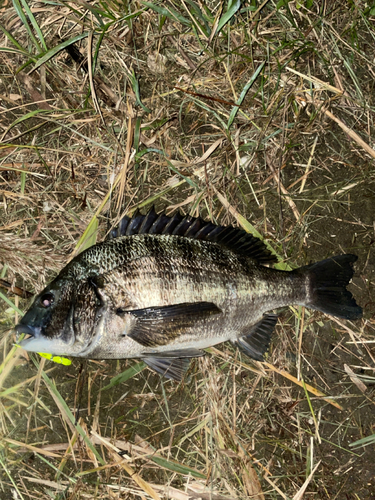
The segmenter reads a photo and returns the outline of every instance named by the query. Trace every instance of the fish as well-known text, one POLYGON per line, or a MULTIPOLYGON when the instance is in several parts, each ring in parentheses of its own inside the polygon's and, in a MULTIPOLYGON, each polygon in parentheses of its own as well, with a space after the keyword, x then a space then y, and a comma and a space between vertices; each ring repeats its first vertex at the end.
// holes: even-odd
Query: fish
POLYGON ((352 254, 339 255, 289 271, 278 270, 271 266, 278 260, 263 241, 239 228, 214 224, 199 217, 184 216, 178 212, 170 216, 152 209, 144 215, 138 211, 131 217, 125 216, 105 240, 88 248, 71 260, 50 284, 39 293, 15 329, 18 337, 26 337, 18 343, 27 351, 51 353, 55 355, 94 359, 111 359, 140 358, 153 370, 177 382, 183 378, 192 358, 203 356, 206 348, 229 341, 254 360, 263 361, 278 319, 277 309, 291 305, 301 305, 340 318, 354 320, 362 317, 362 310, 347 287, 353 276, 357 256, 352 254))

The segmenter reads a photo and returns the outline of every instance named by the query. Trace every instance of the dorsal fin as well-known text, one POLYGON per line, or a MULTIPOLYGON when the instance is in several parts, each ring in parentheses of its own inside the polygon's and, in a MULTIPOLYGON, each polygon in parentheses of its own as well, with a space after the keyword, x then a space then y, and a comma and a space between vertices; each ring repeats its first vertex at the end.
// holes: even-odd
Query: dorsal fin
POLYGON ((221 245, 237 254, 246 256, 253 259, 262 264, 276 262, 277 258, 270 252, 262 241, 241 229, 230 226, 218 226, 202 219, 193 217, 188 215, 184 216, 177 212, 171 216, 167 216, 164 212, 157 214, 153 206, 147 214, 143 215, 137 210, 131 218, 127 216, 123 217, 120 222, 118 227, 112 230, 108 237, 109 239, 127 235, 144 234, 149 234, 178 235, 184 237, 214 242, 221 245))

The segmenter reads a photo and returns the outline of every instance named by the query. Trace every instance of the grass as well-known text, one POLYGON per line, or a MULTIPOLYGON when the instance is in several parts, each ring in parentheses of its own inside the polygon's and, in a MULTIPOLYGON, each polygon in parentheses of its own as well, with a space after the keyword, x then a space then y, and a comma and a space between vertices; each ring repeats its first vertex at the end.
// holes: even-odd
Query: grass
POLYGON ((2 326, 0 380, 0 498, 57 500, 134 498, 207 499, 372 499, 375 473, 372 459, 374 439, 374 259, 373 255, 375 190, 374 173, 374 7, 364 2, 335 2, 175 1, 29 2, 18 0, 0 7, 0 137, 0 320, 2 326), (12 329, 29 303, 18 295, 39 291, 71 257, 103 238, 122 216, 152 205, 170 212, 176 209, 220 223, 238 225, 262 238, 287 269, 346 251, 359 255, 352 290, 365 312, 363 320, 353 323, 331 319, 312 311, 294 308, 284 310, 266 363, 253 362, 227 345, 212 347, 205 358, 195 361, 181 385, 162 379, 134 360, 105 361, 73 360, 72 366, 61 366, 14 348, 12 329))

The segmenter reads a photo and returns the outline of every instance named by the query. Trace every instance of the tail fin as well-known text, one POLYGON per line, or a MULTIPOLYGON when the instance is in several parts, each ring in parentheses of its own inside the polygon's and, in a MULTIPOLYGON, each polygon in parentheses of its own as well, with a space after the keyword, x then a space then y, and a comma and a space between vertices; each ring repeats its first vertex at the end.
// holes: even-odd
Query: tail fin
POLYGON ((308 295, 310 299, 307 306, 312 308, 337 317, 347 319, 357 319, 362 317, 362 308, 358 306, 351 293, 346 288, 350 281, 354 273, 353 264, 357 259, 357 255, 348 254, 336 256, 298 269, 297 272, 308 273, 310 280, 310 292, 308 295))

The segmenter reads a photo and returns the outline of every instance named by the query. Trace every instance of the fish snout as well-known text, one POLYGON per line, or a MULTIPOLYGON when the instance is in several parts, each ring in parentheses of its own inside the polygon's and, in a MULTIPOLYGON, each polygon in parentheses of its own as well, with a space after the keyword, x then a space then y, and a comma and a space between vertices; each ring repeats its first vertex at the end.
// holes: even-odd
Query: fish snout
POLYGON ((23 339, 23 341, 29 339, 27 338, 31 337, 35 338, 39 336, 40 332, 40 327, 35 327, 28 325, 20 323, 15 327, 16 335, 16 341, 19 342, 22 334, 30 336, 28 337, 23 339))

